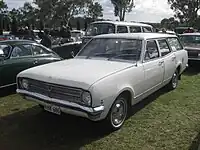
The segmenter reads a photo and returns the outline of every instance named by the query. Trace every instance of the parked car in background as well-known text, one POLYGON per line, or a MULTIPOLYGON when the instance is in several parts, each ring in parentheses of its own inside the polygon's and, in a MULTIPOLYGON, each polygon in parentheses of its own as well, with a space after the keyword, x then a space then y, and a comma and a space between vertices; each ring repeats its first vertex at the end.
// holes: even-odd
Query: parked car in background
POLYGON ((189 28, 190 30, 190 32, 195 32, 195 29, 192 27, 176 27, 175 30, 176 34, 181 34, 185 33, 189 28))
POLYGON ((185 48, 188 52, 188 54, 189 60, 193 60, 197 61, 195 60, 199 61, 200 59, 200 33, 187 33, 179 35, 179 37, 183 44, 185 48))
POLYGON ((79 41, 74 42, 72 41, 67 43, 61 44, 60 43, 57 45, 52 45, 52 50, 56 53, 62 58, 64 59, 68 59, 73 58, 73 56, 77 54, 80 50, 82 47, 82 43, 83 42, 79 41))
POLYGON ((41 40, 39 33, 40 35, 40 32, 44 33, 44 31, 43 30, 39 31, 41 30, 33 30, 34 36, 35 37, 34 40, 38 43, 40 43, 42 39, 41 40))
POLYGON ((0 41, 10 40, 14 40, 17 39, 15 36, 10 34, 10 32, 5 32, 4 30, 3 35, 0 35, 0 41))
POLYGON ((150 25, 141 23, 129 22, 111 21, 98 21, 90 24, 90 25, 86 31, 85 35, 82 39, 83 44, 87 43, 93 36, 104 34, 119 33, 132 33, 149 32, 153 32, 153 27, 150 25))
POLYGON ((73 41, 77 42, 75 41, 80 41, 78 42, 82 41, 83 36, 85 35, 85 31, 79 30, 72 30, 71 33, 71 37, 73 40, 73 41))
POLYGON ((40 65, 52 62, 61 60, 61 59, 56 53, 49 49, 33 41, 17 40, 11 40, 9 41, 4 41, 0 42, 0 89, 6 87, 16 84, 16 77, 18 73, 26 69, 40 65))
POLYGON ((120 34, 102 35, 94 37, 90 42, 85 45, 75 58, 41 66, 21 72, 17 77, 18 88, 17 92, 27 99, 34 101, 44 107, 44 109, 56 114, 66 113, 79 116, 85 117, 93 121, 104 120, 111 129, 119 129, 123 124, 131 107, 149 95, 166 85, 170 89, 175 89, 178 85, 178 81, 188 62, 187 52, 183 48, 176 35, 153 33, 138 33, 132 34, 128 34, 120 34))

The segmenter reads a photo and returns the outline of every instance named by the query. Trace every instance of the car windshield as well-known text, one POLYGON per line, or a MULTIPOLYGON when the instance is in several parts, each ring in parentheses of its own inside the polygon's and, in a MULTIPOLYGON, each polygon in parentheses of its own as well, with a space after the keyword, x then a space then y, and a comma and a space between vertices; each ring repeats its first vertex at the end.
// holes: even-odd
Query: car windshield
POLYGON ((8 57, 11 51, 11 46, 6 44, 0 44, 0 51, 2 51, 6 58, 8 57))
POLYGON ((98 35, 103 34, 115 33, 115 25, 110 23, 93 23, 95 24, 91 24, 87 30, 86 32, 86 36, 94 36, 98 35))
POLYGON ((80 56, 85 58, 88 59, 94 59, 99 58, 109 60, 114 60, 119 61, 117 60, 133 61, 137 61, 141 58, 140 57, 142 46, 142 40, 131 39, 107 38, 96 38, 92 40, 81 50, 81 52, 76 56, 78 57, 80 56))
POLYGON ((194 45, 199 44, 200 44, 200 35, 182 35, 181 34, 180 39, 183 43, 185 45, 191 44, 193 45, 196 44, 194 45))

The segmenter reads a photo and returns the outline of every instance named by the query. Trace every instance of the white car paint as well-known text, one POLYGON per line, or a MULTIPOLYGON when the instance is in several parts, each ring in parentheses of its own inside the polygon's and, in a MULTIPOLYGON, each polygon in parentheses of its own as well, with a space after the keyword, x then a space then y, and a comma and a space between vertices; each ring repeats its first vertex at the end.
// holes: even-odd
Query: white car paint
MULTIPOLYGON (((80 88, 89 91, 92 97, 92 106, 88 107, 78 104, 65 102, 65 107, 61 105, 61 111, 67 113, 88 118, 91 120, 96 121, 104 119, 107 115, 112 105, 116 99, 122 92, 127 91, 131 93, 131 105, 135 104, 162 87, 169 83, 174 73, 179 66, 180 68, 180 74, 183 72, 187 65, 188 59, 187 53, 184 49, 177 51, 173 51, 166 56, 157 58, 149 61, 144 61, 145 45, 147 40, 153 40, 167 38, 178 38, 174 35, 170 35, 150 33, 140 33, 136 34, 101 35, 94 38, 118 38, 139 39, 143 40, 143 47, 140 60, 136 62, 109 61, 106 59, 96 60, 98 59, 87 59, 76 57, 74 59, 66 60, 37 67, 29 69, 20 73, 17 77, 18 80, 22 78, 28 78, 46 82, 49 83, 54 83, 58 85, 63 85, 76 88, 80 88), (88 113, 100 114, 96 117, 91 117, 88 113), (79 111, 69 108, 68 106, 82 109, 79 111)), ((46 101, 52 102, 60 104, 65 101, 61 99, 52 99, 49 97, 45 97, 36 93, 32 93, 26 90, 20 89, 18 84, 17 92, 25 96, 25 98, 35 101, 44 106, 46 101), (29 96, 35 96, 30 99, 29 96)))

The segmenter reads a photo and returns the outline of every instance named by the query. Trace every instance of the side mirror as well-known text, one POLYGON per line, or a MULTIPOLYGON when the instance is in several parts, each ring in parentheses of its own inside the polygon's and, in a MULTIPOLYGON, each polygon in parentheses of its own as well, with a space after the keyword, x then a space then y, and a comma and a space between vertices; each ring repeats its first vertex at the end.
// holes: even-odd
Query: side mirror
POLYGON ((71 51, 71 55, 74 59, 74 56, 75 58, 74 51, 71 51))

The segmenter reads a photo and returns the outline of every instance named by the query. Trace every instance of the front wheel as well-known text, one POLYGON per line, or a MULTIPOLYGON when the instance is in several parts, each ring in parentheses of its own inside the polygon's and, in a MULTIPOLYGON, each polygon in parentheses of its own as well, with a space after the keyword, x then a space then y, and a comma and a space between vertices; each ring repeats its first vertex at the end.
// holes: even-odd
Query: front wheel
POLYGON ((127 99, 125 97, 121 96, 119 97, 118 97, 112 106, 108 115, 106 119, 106 122, 109 128, 109 129, 113 130, 117 130, 121 128, 125 121, 127 117, 128 108, 127 99))
POLYGON ((169 84, 168 85, 169 90, 173 90, 177 88, 178 86, 179 74, 177 70, 176 70, 172 77, 172 78, 169 84))

